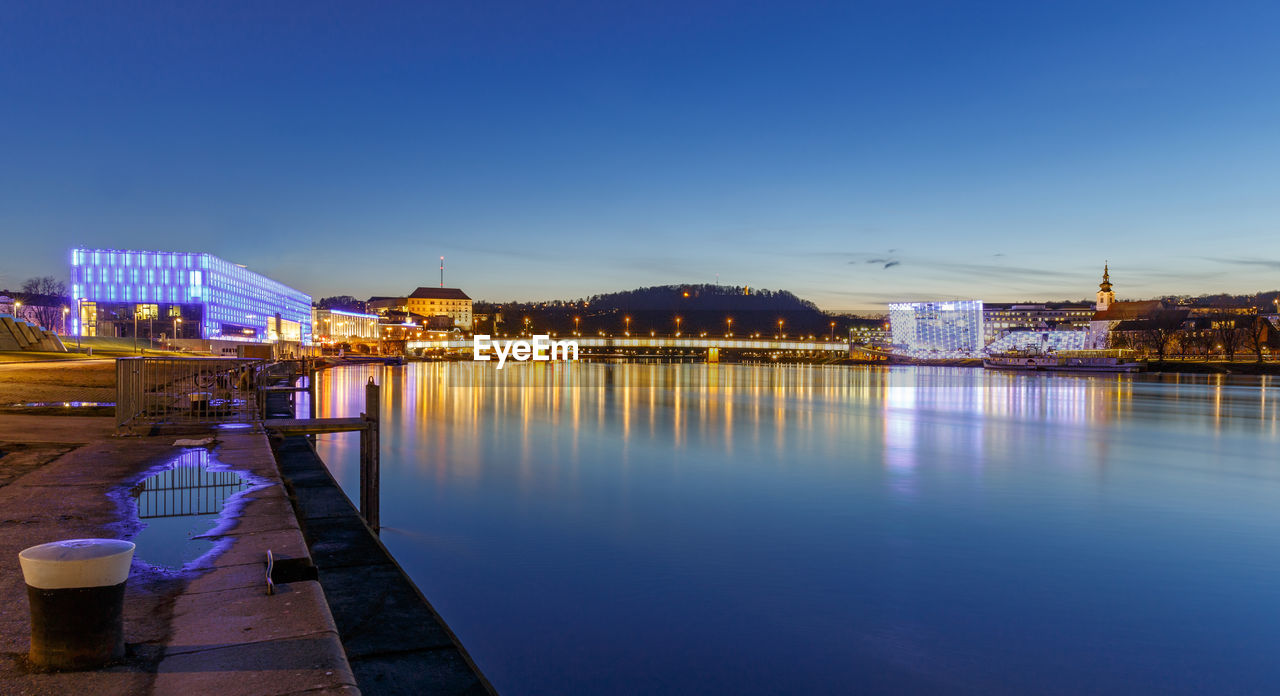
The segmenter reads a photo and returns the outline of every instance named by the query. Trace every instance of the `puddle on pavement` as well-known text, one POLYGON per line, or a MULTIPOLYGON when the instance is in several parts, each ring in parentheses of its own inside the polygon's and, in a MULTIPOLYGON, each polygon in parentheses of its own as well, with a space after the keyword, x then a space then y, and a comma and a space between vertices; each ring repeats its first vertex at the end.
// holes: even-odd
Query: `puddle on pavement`
POLYGON ((201 538, 216 527, 229 497, 254 485, 242 472, 221 469, 209 450, 202 448, 188 448, 161 469, 140 481, 130 492, 136 500, 136 515, 144 527, 131 540, 137 545, 136 558, 151 565, 170 570, 178 570, 212 550, 215 544, 213 539, 201 538))

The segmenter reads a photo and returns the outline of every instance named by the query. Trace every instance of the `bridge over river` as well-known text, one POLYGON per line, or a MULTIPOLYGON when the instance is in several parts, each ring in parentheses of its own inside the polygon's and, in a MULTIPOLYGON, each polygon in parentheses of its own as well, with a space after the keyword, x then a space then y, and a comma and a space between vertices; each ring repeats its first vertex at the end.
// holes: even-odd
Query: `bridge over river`
MULTIPOLYGON (((678 350, 705 351, 709 359, 716 359, 720 351, 781 352, 793 352, 839 354, 876 359, 888 354, 859 344, 852 345, 845 341, 770 339, 721 337, 661 336, 579 336, 575 337, 555 337, 551 340, 573 341, 578 344, 580 353, 590 355, 617 353, 635 354, 639 351, 658 351, 678 350)), ((470 351, 474 348, 472 339, 453 339, 449 340, 422 340, 405 342, 409 351, 470 351)), ((490 343, 502 343, 513 340, 527 339, 491 338, 490 343)))
MULTIPOLYGON (((681 337, 620 337, 580 336, 576 337, 554 337, 553 340, 576 342, 581 351, 595 352, 595 349, 621 349, 668 348, 744 350, 773 350, 847 352, 850 344, 840 341, 800 340, 771 340, 747 338, 681 337)), ((409 341, 406 345, 409 349, 450 350, 472 350, 473 339, 409 341)), ((529 340, 525 338, 494 338, 489 339, 491 343, 503 343, 514 340, 529 340)))

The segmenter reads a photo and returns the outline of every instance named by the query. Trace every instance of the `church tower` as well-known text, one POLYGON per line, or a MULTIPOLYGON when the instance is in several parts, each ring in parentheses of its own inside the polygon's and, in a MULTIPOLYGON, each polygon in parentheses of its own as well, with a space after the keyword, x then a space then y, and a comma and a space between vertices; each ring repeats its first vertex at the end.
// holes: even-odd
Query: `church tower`
POLYGON ((1108 264, 1104 264, 1104 272, 1102 281, 1100 284, 1100 289, 1097 293, 1097 299, 1096 310, 1100 312, 1107 310, 1109 306, 1115 302, 1115 294, 1112 289, 1112 285, 1109 280, 1109 269, 1108 264))

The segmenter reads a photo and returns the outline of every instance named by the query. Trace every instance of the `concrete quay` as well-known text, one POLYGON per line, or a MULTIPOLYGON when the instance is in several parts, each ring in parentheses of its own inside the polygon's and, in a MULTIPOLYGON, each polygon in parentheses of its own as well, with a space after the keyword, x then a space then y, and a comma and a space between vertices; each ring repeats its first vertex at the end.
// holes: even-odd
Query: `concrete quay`
POLYGON ((129 653, 122 663, 91 672, 36 673, 25 662, 29 633, 29 610, 17 554, 22 548, 54 540, 82 537, 130 538, 141 526, 133 516, 129 487, 181 452, 171 437, 112 438, 112 419, 62 416, 0 415, 0 695, 89 694, 96 696, 147 694, 186 696, 289 696, 295 694, 359 694, 357 686, 321 584, 302 575, 277 585, 274 596, 265 591, 265 554, 269 548, 277 558, 301 559, 293 567, 310 565, 310 555, 266 438, 262 432, 219 433, 214 455, 221 464, 252 474, 260 484, 243 495, 244 504, 233 522, 217 535, 227 547, 189 572, 167 574, 135 558, 125 597, 125 637, 129 653))
POLYGON ((308 547, 317 569, 319 582, 327 595, 357 682, 364 693, 394 696, 486 696, 497 694, 454 635, 365 523, 304 436, 274 439, 277 461, 293 498, 308 547))

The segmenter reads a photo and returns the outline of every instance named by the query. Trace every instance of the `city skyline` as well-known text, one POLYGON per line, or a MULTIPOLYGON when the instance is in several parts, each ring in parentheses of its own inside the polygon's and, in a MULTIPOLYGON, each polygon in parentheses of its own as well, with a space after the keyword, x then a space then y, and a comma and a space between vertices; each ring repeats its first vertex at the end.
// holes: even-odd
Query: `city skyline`
POLYGON ((889 301, 976 298, 993 301, 1088 299, 1107 261, 1120 297, 1273 291, 1280 255, 1273 128, 1280 102, 1265 80, 1280 64, 1270 31, 1278 12, 1264 4, 1209 9, 1198 5, 1029 7, 1005 2, 974 8, 873 3, 750 8, 727 4, 614 6, 449 6, 204 8, 152 6, 119 12, 77 4, 2 8, 0 56, 17 68, 0 77, 12 104, 1 139, 9 164, 0 171, 1 286, 15 288, 31 275, 65 277, 72 246, 209 252, 318 296, 371 296, 434 283, 439 255, 446 256, 446 283, 485 301, 568 299, 642 286, 714 282, 789 290, 829 311, 884 311, 889 301))

